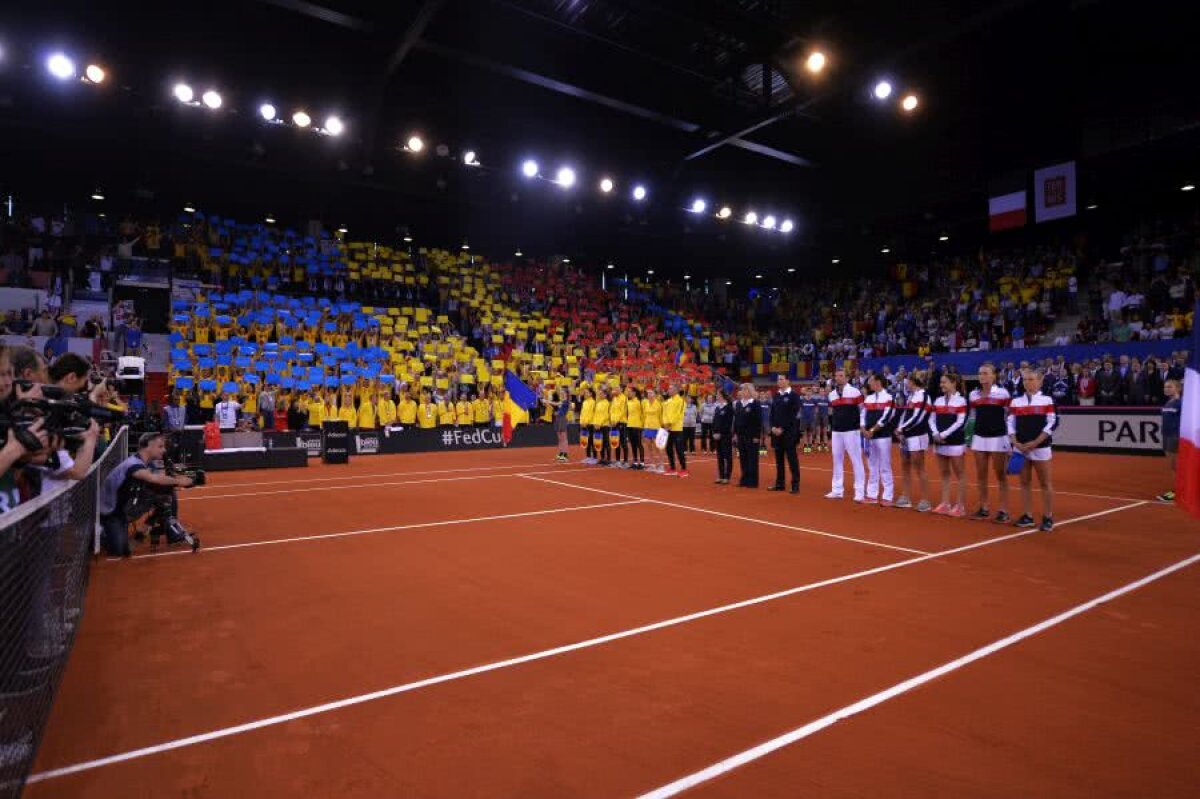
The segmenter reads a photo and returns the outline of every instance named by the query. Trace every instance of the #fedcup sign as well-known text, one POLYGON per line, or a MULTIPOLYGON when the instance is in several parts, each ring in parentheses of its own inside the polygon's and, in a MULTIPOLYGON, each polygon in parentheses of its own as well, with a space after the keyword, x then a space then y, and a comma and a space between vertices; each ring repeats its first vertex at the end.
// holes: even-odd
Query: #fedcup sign
POLYGON ((462 429, 455 428, 442 431, 441 437, 442 447, 451 449, 458 448, 492 446, 501 446, 503 442, 500 430, 488 428, 462 429))

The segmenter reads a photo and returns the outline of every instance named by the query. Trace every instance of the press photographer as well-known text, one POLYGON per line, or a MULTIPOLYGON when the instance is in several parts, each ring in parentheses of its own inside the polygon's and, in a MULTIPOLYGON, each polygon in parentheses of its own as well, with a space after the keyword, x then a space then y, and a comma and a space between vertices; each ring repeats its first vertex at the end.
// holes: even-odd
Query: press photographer
POLYGON ((100 516, 102 530, 102 546, 109 555, 127 557, 132 554, 128 533, 130 522, 147 515, 151 526, 151 543, 156 546, 160 537, 166 536, 168 544, 189 543, 195 552, 200 542, 178 524, 177 505, 174 489, 189 487, 202 481, 202 474, 171 474, 169 462, 165 471, 154 471, 153 465, 164 460, 167 442, 161 432, 144 433, 138 440, 137 451, 115 467, 101 487, 100 516))

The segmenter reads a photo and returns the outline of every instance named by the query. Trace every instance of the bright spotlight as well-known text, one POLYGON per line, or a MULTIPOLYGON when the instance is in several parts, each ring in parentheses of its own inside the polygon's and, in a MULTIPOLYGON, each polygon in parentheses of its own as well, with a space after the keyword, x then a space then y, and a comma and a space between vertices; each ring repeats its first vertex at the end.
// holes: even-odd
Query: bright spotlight
POLYGON ((944 234, 938 237, 940 242, 945 242, 949 240, 949 236, 944 234))
POLYGON ((696 198, 691 205, 691 212, 698 214, 702 213, 706 210, 707 204, 702 198, 696 198))
POLYGON ((655 274, 655 270, 651 269, 648 269, 647 271, 647 275, 651 275, 655 274))
POLYGON ((1181 187, 1181 191, 1188 192, 1193 191, 1196 187, 1192 184, 1186 184, 1181 187))
POLYGON ((531 159, 530 159, 523 162, 522 167, 522 173, 527 178, 533 178, 538 175, 539 169, 537 162, 531 159))
POLYGON ((410 234, 406 234, 403 238, 403 242, 410 243, 414 240, 413 239, 410 234))
POLYGON ((840 259, 836 257, 835 257, 831 259, 832 264, 836 265, 840 263, 840 259))
POLYGON ((185 213, 195 213, 195 207, 189 203, 184 205, 183 209, 185 213))
POLYGON ((464 241, 464 242, 461 247, 462 251, 467 251, 471 248, 468 242, 464 241))
POLYGON ((269 213, 265 218, 266 224, 276 224, 276 219, 269 213))
POLYGON ((758 279, 762 279, 762 274, 755 274, 755 278, 758 279))
POLYGON ((601 191, 605 193, 609 193, 613 190, 614 186, 613 182, 610 178, 604 177, 600 182, 600 187, 601 191))
POLYGON ((774 229, 777 222, 776 218, 772 215, 767 215, 762 222, 762 226, 766 229, 774 229))
POLYGON ((463 162, 469 166, 478 166, 479 164, 475 151, 470 150, 463 154, 463 162))
POLYGON ((911 112, 917 108, 919 102, 917 96, 914 94, 909 94, 903 98, 901 105, 903 109, 908 112, 911 112))
POLYGON ((690 274, 685 274, 683 277, 684 280, 690 280, 691 276, 690 274))
POLYGON ((100 84, 106 79, 106 71, 100 66, 96 64, 89 64, 85 70, 85 76, 87 81, 94 84, 100 84))
POLYGON ((325 132, 332 136, 339 136, 344 130, 344 123, 336 116, 331 116, 326 119, 324 127, 325 132))
POLYGON ((212 89, 205 91, 201 98, 204 105, 209 108, 215 110, 221 107, 222 103, 222 96, 216 91, 212 89))
POLYGON ((820 51, 813 51, 807 58, 805 64, 807 70, 811 73, 816 74, 821 72, 824 68, 826 64, 826 56, 820 51))
POLYGON ((730 286, 732 285, 732 281, 728 280, 724 282, 726 286, 730 286))
POLYGON ((883 254, 887 254, 890 253, 890 248, 888 247, 884 247, 879 251, 883 254))
POLYGON ((312 119, 307 113, 301 110, 294 113, 292 117, 292 121, 294 125, 300 128, 307 128, 311 125, 312 119))
POLYGON ((632 195, 634 200, 641 201, 645 199, 647 195, 647 191, 645 187, 640 184, 633 189, 632 195))
POLYGON ((337 232, 344 235, 348 233, 348 229, 346 225, 343 224, 337 228, 337 232))
POLYGON ((794 224, 792 220, 788 219, 782 222, 779 229, 782 233, 787 233, 791 232, 794 228, 794 224))
POLYGON ((555 182, 559 184, 562 188, 569 188, 573 186, 576 180, 576 175, 573 169, 564 166, 559 169, 556 174, 556 178, 555 182))
POLYGON ((190 86, 184 83, 179 83, 174 86, 173 93, 176 99, 183 103, 191 103, 194 98, 194 91, 190 86))
POLYGON ((717 213, 718 218, 723 219, 728 219, 732 214, 731 208, 727 206, 723 206, 717 213))
POLYGON ((523 253, 519 247, 515 252, 515 257, 523 257, 523 253))
POLYGON ((76 73, 76 66, 73 60, 61 52, 57 52, 49 56, 46 62, 47 69, 54 78, 61 80, 67 80, 73 78, 76 73))
POLYGON ((793 273, 797 270, 793 267, 789 267, 787 270, 788 274, 793 273))
POLYGON ((751 225, 757 223, 758 219, 756 212, 750 211, 745 215, 744 220, 745 223, 751 225))
POLYGON ((420 153, 424 148, 424 142, 418 135, 411 135, 406 143, 406 149, 414 153, 420 153))
POLYGON ((611 270, 615 269, 615 265, 612 263, 608 263, 606 269, 611 270))
POLYGON ((887 80, 880 80, 875 86, 873 90, 873 94, 875 98, 882 101, 890 97, 893 91, 892 85, 887 80))
POLYGON ((262 119, 269 122, 275 121, 277 116, 277 111, 276 107, 269 103, 260 104, 259 114, 262 119))
POLYGON ((105 199, 101 189, 97 188, 91 195, 91 200, 102 201, 105 199))

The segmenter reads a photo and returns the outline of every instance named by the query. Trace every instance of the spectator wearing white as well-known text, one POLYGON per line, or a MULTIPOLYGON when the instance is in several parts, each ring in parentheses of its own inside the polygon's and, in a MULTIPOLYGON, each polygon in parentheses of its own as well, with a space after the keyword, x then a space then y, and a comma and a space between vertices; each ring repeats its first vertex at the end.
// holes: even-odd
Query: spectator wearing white
POLYGON ((1120 289, 1114 289, 1109 296, 1107 308, 1110 320, 1117 321, 1121 319, 1124 309, 1127 297, 1124 291, 1120 289))
POLYGON ((227 393, 222 402, 217 404, 215 410, 215 416, 221 432, 232 432, 237 429, 238 415, 241 409, 241 405, 227 393))
POLYGON ((838 369, 834 375, 835 385, 829 396, 830 411, 832 419, 832 446, 833 468, 831 491, 824 496, 829 499, 842 499, 844 494, 844 460, 848 456, 851 462, 854 476, 854 501, 862 503, 865 491, 865 472, 862 458, 860 406, 863 402, 863 394, 849 383, 844 369, 838 369))

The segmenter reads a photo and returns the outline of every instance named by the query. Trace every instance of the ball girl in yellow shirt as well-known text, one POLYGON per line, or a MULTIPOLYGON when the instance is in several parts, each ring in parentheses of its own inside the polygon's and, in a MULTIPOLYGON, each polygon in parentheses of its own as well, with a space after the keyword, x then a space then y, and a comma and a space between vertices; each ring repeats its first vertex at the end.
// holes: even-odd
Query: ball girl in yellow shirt
POLYGON ((593 426, 600 437, 600 448, 598 466, 608 466, 611 462, 611 450, 609 438, 611 421, 610 411, 611 407, 609 396, 609 389, 599 386, 596 390, 596 399, 593 417, 593 426))
POLYGON ((593 465, 597 463, 594 435, 595 430, 593 422, 596 402, 589 387, 582 387, 580 393, 582 398, 580 410, 580 429, 582 434, 586 435, 585 457, 583 463, 593 465))
POLYGON ((653 440, 662 426, 662 403, 654 388, 648 387, 645 391, 645 396, 642 402, 644 421, 643 440, 649 439, 651 443, 648 447, 650 455, 650 463, 648 470, 654 472, 663 472, 663 459, 661 451, 654 445, 653 440))
POLYGON ((625 394, 627 406, 627 417, 625 433, 629 450, 629 468, 636 470, 644 470, 644 454, 643 433, 644 421, 642 396, 640 391, 630 384, 625 390, 625 394))

